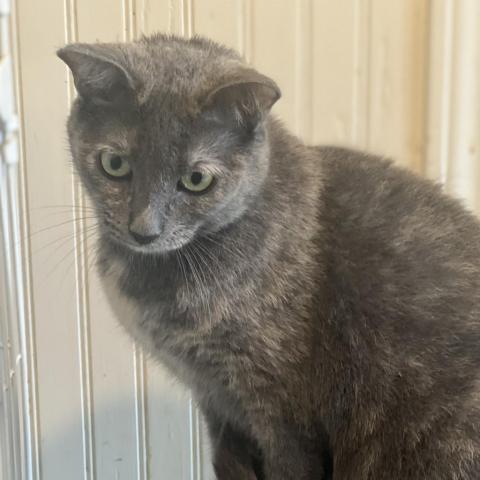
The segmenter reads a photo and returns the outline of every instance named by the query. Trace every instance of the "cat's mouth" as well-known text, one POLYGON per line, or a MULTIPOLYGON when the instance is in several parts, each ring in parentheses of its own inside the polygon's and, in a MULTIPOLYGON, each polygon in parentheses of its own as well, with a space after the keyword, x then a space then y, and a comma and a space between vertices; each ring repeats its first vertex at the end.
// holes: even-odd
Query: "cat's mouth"
POLYGON ((186 232, 180 235, 171 235, 167 237, 159 237, 147 243, 144 241, 138 241, 128 235, 123 235, 115 230, 107 233, 109 239, 127 249, 131 252, 146 255, 164 255, 179 250, 183 248, 194 239, 194 233, 190 234, 186 232))

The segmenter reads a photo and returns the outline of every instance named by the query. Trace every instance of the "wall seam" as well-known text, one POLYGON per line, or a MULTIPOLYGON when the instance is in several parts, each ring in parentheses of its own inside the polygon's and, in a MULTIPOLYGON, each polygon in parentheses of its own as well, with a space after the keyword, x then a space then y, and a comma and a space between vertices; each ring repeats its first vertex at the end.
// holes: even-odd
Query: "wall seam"
MULTIPOLYGON (((88 274, 87 270, 88 260, 86 230, 86 221, 82 212, 85 206, 85 197, 81 186, 77 181, 73 172, 71 178, 73 207, 72 211, 74 235, 75 279, 77 306, 77 336, 80 374, 80 384, 82 427, 83 461, 83 480, 92 480, 96 479, 95 464, 95 444, 93 422, 94 410, 92 392, 91 349, 90 323, 88 289, 88 274)), ((77 6, 76 0, 65 0, 64 7, 65 40, 67 44, 78 41, 78 29, 77 6)), ((75 95, 75 91, 71 76, 67 70, 67 92, 68 104, 72 105, 75 95)))
POLYGON ((40 437, 36 352, 36 342, 34 308, 34 299, 32 287, 33 274, 31 260, 31 250, 29 218, 28 183, 26 175, 26 151, 23 96, 21 86, 22 81, 21 54, 21 46, 19 28, 18 2, 13 2, 12 9, 12 22, 10 30, 14 71, 14 84, 19 122, 19 191, 18 198, 21 235, 18 242, 21 251, 22 265, 17 265, 18 272, 22 272, 22 289, 18 291, 19 325, 19 335, 21 343, 23 387, 23 410, 26 427, 24 433, 24 448, 26 449, 25 468, 28 480, 41 480, 40 437))

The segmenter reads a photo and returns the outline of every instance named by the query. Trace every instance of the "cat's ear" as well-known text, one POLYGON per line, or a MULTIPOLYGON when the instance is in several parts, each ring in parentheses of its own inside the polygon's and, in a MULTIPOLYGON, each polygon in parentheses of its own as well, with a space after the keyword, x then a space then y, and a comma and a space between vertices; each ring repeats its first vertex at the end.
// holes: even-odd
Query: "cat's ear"
POLYGON ((213 116, 222 122, 237 128, 244 128, 252 131, 268 113, 274 104, 281 96, 280 89, 274 81, 252 69, 245 68, 230 77, 218 86, 207 96, 204 107, 209 116, 213 116))
POLYGON ((86 100, 98 105, 124 105, 134 102, 135 96, 135 85, 134 80, 122 64, 121 52, 115 46, 104 44, 82 44, 78 43, 65 46, 57 51, 58 57, 65 62, 72 72, 76 89, 80 96, 86 100))

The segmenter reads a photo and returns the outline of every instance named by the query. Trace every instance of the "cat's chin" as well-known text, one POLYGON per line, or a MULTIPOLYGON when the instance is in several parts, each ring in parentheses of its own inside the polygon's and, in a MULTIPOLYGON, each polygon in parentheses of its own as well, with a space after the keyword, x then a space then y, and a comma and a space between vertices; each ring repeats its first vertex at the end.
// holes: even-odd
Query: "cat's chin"
POLYGON ((109 236, 108 241, 116 247, 128 252, 129 253, 154 256, 166 256, 180 250, 188 244, 190 240, 182 242, 170 242, 166 245, 156 242, 146 245, 142 245, 138 244, 118 238, 115 236, 109 236))
POLYGON ((167 250, 163 248, 159 248, 158 246, 152 245, 141 246, 141 245, 128 244, 127 248, 133 253, 136 253, 144 255, 154 255, 158 256, 167 254, 167 253, 172 250, 167 250))

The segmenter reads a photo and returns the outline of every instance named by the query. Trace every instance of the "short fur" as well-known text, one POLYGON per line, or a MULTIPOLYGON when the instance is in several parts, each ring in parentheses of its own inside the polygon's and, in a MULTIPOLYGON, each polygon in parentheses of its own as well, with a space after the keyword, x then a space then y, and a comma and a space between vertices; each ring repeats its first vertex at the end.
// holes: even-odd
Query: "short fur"
POLYGON ((342 148, 305 146, 267 112, 280 95, 275 83, 246 66, 236 53, 207 40, 155 35, 130 44, 68 45, 58 55, 71 67, 79 94, 67 125, 74 162, 101 219, 99 266, 107 287, 122 300, 119 318, 153 355, 191 388, 209 424, 214 449, 214 464, 219 479, 314 480, 480 479, 480 223, 457 202, 445 195, 439 187, 377 157, 342 148), (216 184, 205 195, 189 195, 177 189, 178 177, 199 165, 216 174, 216 184), (134 172, 125 182, 108 179, 98 168, 98 151, 107 149, 127 156, 134 172), (159 238, 147 246, 138 245, 129 234, 129 227, 148 235, 154 230, 159 238))

